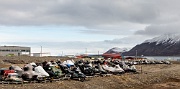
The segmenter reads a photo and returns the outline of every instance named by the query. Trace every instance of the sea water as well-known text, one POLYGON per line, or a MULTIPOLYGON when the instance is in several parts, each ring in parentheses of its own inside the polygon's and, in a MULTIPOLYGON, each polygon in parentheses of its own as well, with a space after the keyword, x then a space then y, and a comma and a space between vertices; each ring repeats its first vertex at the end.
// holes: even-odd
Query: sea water
POLYGON ((145 56, 142 58, 146 58, 150 60, 167 60, 176 61, 180 61, 180 56, 145 56))

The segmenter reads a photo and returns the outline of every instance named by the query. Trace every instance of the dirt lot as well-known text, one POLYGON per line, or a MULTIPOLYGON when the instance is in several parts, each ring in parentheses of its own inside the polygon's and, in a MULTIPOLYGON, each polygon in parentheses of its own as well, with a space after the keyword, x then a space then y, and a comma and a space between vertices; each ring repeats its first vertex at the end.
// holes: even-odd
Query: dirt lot
MULTIPOLYGON (((139 71, 139 73, 137 74, 128 73, 120 75, 114 75, 107 77, 96 77, 87 79, 85 82, 82 82, 74 80, 68 80, 58 81, 50 83, 37 83, 25 84, 21 84, 17 85, 13 84, 7 85, 9 84, 0 84, 0 89, 54 89, 52 88, 57 89, 179 89, 180 87, 180 64, 178 63, 173 63, 175 64, 168 65, 164 64, 148 65, 138 65, 136 66, 139 71), (142 69, 142 74, 141 71, 141 67, 142 69)), ((12 58, 8 57, 4 58, 1 57, 1 62, 0 67, 8 67, 13 62, 9 63, 8 63, 7 59, 15 61, 16 63, 13 63, 13 65, 23 65, 23 63, 26 63, 32 61, 37 61, 39 62, 45 59, 41 58, 32 58, 26 59, 26 57, 20 58, 12 58), (16 64, 18 61, 22 63, 20 64, 16 64), (5 60, 7 61, 2 61, 5 60)), ((55 60, 58 58, 46 58, 46 60, 55 60)))

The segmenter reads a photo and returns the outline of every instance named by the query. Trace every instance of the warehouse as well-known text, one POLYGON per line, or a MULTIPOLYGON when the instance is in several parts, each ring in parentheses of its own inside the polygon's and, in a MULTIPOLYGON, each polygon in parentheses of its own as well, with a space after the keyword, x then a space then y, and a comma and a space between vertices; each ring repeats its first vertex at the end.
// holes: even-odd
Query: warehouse
POLYGON ((18 56, 25 55, 30 56, 31 54, 31 48, 29 47, 13 46, 0 46, 0 56, 18 56))

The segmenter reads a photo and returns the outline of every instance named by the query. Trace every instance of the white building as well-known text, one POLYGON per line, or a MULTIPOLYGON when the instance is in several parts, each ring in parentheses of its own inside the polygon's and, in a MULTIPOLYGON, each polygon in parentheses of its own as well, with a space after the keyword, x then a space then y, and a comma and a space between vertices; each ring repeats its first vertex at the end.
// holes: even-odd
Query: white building
POLYGON ((0 46, 0 56, 9 56, 7 55, 14 56, 18 56, 25 55, 30 56, 31 54, 31 48, 30 47, 26 47, 14 46, 0 46))

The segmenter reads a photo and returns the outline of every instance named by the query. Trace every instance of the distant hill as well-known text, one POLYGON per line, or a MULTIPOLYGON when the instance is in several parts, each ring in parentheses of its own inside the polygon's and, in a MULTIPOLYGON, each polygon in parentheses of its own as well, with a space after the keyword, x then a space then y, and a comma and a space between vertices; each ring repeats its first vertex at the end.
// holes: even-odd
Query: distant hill
POLYGON ((130 56, 134 56, 136 55, 136 51, 137 51, 137 55, 140 56, 142 55, 147 56, 180 56, 180 35, 178 34, 164 34, 166 35, 162 35, 158 37, 152 38, 154 39, 147 40, 142 43, 138 45, 137 45, 130 50, 130 51, 123 53, 125 55, 130 56))
POLYGON ((115 47, 110 49, 106 52, 104 52, 109 54, 112 53, 119 53, 124 52, 128 50, 127 48, 121 48, 115 47))

